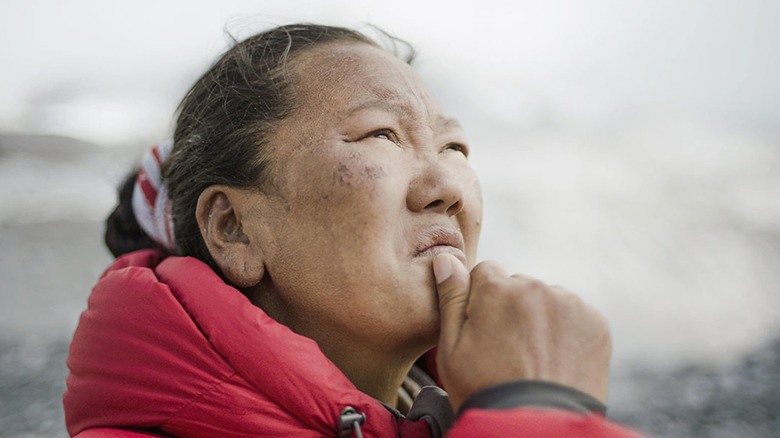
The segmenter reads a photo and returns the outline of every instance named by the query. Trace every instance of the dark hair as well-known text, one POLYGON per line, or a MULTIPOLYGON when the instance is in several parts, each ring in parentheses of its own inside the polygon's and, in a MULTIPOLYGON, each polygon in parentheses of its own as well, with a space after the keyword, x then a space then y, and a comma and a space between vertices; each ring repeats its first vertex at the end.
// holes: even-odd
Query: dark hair
POLYGON ((119 189, 119 201, 117 205, 106 221, 105 243, 113 255, 117 257, 125 253, 141 249, 158 247, 142 230, 136 219, 135 215, 132 208, 132 197, 134 185, 138 171, 137 168, 125 178, 119 189))
MULTIPOLYGON (((328 43, 351 42, 379 45, 361 33, 346 28, 307 24, 298 24, 278 27, 254 36, 233 46, 193 85, 179 106, 172 153, 162 169, 172 203, 175 239, 179 253, 200 259, 219 272, 201 236, 195 213, 199 195, 209 186, 219 184, 235 187, 260 187, 267 182, 269 163, 267 143, 277 122, 289 116, 294 109, 290 91, 294 77, 288 69, 288 63, 305 51, 328 43)), ((129 204, 120 211, 122 199, 120 195, 120 205, 107 221, 106 243, 115 256, 145 247, 157 247, 146 235, 136 239, 108 237, 115 232, 136 231, 140 228, 115 224, 131 217, 132 213, 129 204)), ((402 43, 407 50, 406 62, 411 63, 415 51, 406 43, 382 32, 392 44, 392 51, 398 55, 397 43, 402 43)), ((128 185, 127 181, 120 192, 124 195, 128 185)))

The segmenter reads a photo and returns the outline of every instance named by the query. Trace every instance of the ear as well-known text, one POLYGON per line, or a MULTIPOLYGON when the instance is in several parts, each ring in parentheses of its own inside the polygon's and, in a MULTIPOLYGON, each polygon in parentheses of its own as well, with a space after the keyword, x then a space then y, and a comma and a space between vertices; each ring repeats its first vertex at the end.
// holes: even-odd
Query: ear
POLYGON ((196 209, 196 216, 202 236, 211 256, 228 282, 234 286, 242 288, 254 286, 259 283, 264 274, 264 262, 262 250, 258 239, 251 239, 244 231, 244 226, 242 220, 248 220, 249 216, 244 217, 243 213, 249 209, 249 197, 239 189, 220 185, 215 185, 207 188, 200 194, 196 209))

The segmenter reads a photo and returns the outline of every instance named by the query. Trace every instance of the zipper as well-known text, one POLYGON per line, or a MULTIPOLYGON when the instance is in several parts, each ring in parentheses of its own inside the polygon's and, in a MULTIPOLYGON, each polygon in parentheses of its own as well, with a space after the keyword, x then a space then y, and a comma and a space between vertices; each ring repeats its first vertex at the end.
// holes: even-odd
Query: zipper
POLYGON ((354 434, 355 438, 363 438, 361 427, 361 425, 365 423, 366 417, 364 413, 358 413, 353 406, 346 406, 341 412, 338 418, 337 423, 340 438, 345 438, 350 437, 354 434))

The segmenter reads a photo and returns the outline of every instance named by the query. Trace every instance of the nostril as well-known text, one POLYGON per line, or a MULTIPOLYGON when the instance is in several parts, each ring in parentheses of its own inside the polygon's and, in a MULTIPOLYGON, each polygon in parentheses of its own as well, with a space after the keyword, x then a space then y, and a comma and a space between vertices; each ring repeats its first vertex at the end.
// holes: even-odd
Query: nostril
POLYGON ((458 201, 453 204, 447 209, 447 213, 450 215, 454 215, 458 213, 462 208, 462 202, 458 201))
POLYGON ((429 203, 429 204, 425 206, 425 210, 431 210, 442 213, 445 213, 449 215, 454 215, 458 213, 462 208, 462 202, 459 200, 451 204, 445 202, 444 200, 439 199, 429 203))
POLYGON ((443 201, 441 200, 436 200, 430 203, 425 207, 426 209, 431 208, 435 208, 443 204, 443 201))

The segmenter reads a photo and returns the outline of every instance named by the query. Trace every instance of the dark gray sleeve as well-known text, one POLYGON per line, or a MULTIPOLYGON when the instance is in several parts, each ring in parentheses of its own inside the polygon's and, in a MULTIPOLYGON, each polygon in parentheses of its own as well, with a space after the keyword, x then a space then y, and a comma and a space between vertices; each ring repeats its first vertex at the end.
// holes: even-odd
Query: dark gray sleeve
POLYGON ((561 409, 585 414, 592 413, 606 414, 606 406, 586 393, 577 390, 570 387, 550 382, 534 380, 521 380, 498 384, 479 390, 466 399, 459 409, 458 417, 466 410, 471 408, 488 409, 503 409, 519 407, 531 407, 561 409))

